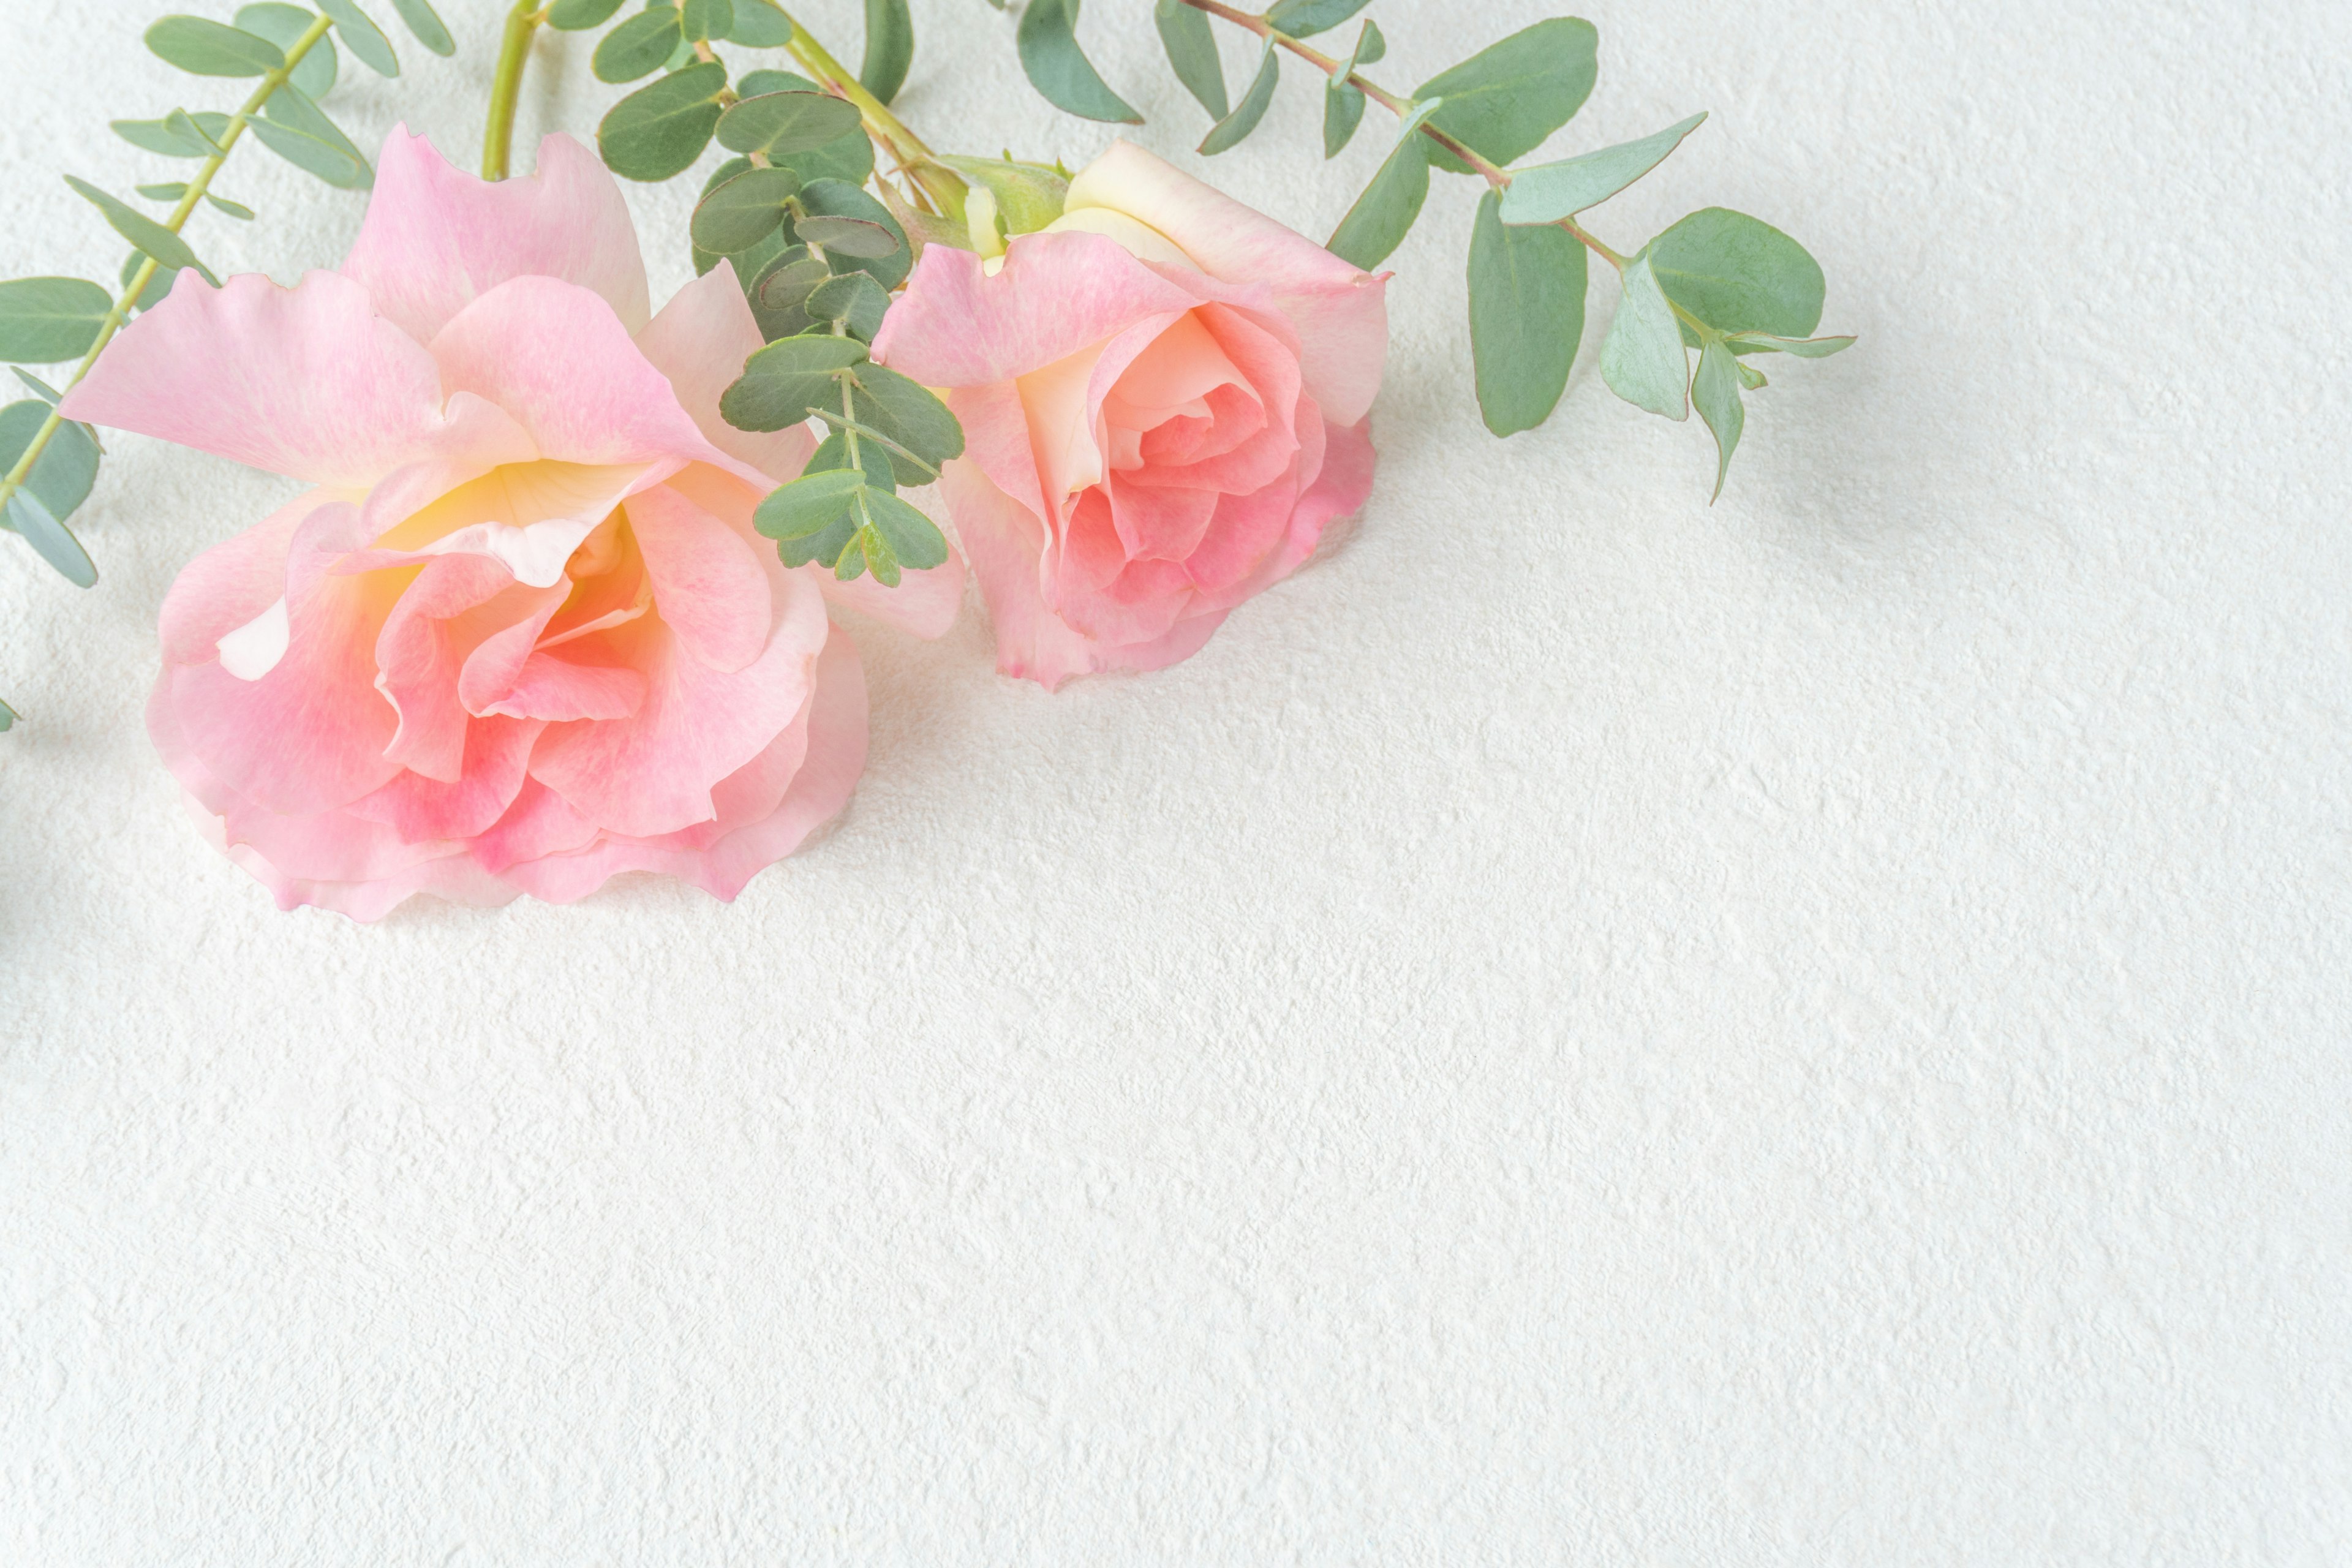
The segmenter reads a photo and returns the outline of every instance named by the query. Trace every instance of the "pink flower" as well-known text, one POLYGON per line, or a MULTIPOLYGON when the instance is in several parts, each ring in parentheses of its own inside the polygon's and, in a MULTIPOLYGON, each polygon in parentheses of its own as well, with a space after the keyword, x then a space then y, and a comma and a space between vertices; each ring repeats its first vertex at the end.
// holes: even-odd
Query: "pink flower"
POLYGON ((1072 182, 1066 216, 1042 233, 1013 238, 1000 269, 968 251, 929 247, 875 344, 877 358, 947 395, 967 434, 967 456, 948 465, 940 486, 996 621, 1000 670, 1055 687, 1075 673, 1163 668, 1197 651, 1233 607, 1290 573, 1313 552, 1326 526, 1366 500, 1374 467, 1366 414, 1379 389, 1387 346, 1384 282, 1136 148, 1118 142, 1072 182))
POLYGON ((813 445, 807 430, 747 435, 719 417, 718 397, 762 340, 725 263, 651 315, 638 242, 617 187, 593 154, 562 135, 542 143, 536 177, 490 184, 459 173, 402 128, 387 141, 365 223, 341 272, 312 272, 291 290, 247 275, 215 290, 186 272, 167 300, 130 327, 67 402, 70 416, 163 437, 292 477, 314 487, 253 529, 205 552, 179 576, 161 612, 163 670, 148 709, 151 734, 215 841, 289 908, 308 902, 372 920, 419 890, 469 903, 578 899, 625 869, 667 871, 727 900, 845 805, 864 765, 866 703, 857 652, 825 613, 829 591, 931 637, 945 629, 961 595, 960 561, 887 590, 783 567, 750 522, 761 496, 803 468, 813 445))

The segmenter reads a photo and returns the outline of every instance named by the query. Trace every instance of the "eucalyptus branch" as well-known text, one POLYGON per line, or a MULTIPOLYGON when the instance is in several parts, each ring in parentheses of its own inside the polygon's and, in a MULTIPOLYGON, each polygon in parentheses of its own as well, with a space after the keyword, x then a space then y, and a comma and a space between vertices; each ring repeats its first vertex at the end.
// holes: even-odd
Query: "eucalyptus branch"
MULTIPOLYGON (((1356 70, 1343 70, 1343 62, 1276 28, 1265 16, 1247 13, 1216 0, 1178 0, 1181 4, 1245 29, 1315 66, 1328 77, 1344 81, 1403 121, 1412 118, 1416 107, 1413 101, 1386 90, 1356 70)), ((1497 193, 1509 187, 1512 174, 1424 118, 1416 129, 1479 174, 1497 193)), ((1621 272, 1630 259, 1569 218, 1558 219, 1556 225, 1621 272)))
MULTIPOLYGON (((284 63, 264 74, 253 94, 229 120, 199 170, 162 226, 176 235, 206 195, 210 184, 252 119, 288 80, 307 55, 333 26, 331 18, 320 15, 284 52, 284 63)), ((160 264, 150 255, 137 268, 65 387, 68 392, 86 376, 153 279, 160 264)), ((24 484, 65 419, 58 408, 52 409, 18 460, 0 482, 0 508, 5 508, 24 484)))
POLYGON ((775 5, 793 31, 786 49, 819 83, 857 107, 870 140, 889 152, 903 174, 911 181, 938 213, 951 216, 961 214, 965 188, 962 180, 933 161, 932 150, 845 67, 789 12, 775 5))
MULTIPOLYGON (((855 455, 856 443, 861 438, 876 442, 886 449, 905 458, 935 478, 940 474, 939 468, 910 449, 869 426, 812 405, 808 413, 829 426, 844 432, 845 447, 853 452, 851 467, 858 466, 855 455)), ((844 389, 845 402, 849 392, 845 384, 844 389)))
POLYGON ((482 174, 487 181, 501 181, 509 177, 511 142, 519 103, 521 80, 536 29, 546 20, 547 11, 534 0, 518 0, 507 19, 493 79, 485 134, 482 174))

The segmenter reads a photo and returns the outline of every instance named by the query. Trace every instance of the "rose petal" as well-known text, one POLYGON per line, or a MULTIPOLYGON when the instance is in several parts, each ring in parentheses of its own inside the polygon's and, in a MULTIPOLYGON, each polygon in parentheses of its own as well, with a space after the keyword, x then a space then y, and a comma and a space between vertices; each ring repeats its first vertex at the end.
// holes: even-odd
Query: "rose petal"
POLYGON ((775 486, 799 476, 817 442, 804 423, 774 432, 746 432, 729 424, 719 412, 721 395, 742 373, 743 362, 765 344, 730 262, 722 258, 712 270, 680 289, 635 340, 640 352, 670 383, 681 405, 714 446, 760 470, 775 486))
POLYGON ((355 802, 349 809, 351 815, 389 826, 405 842, 467 839, 488 830, 507 812, 523 785, 530 751, 544 725, 532 721, 498 717, 472 721, 467 728, 462 769, 455 782, 441 782, 405 771, 377 791, 355 802))
POLYGON ((627 502, 626 513, 652 584, 656 609, 695 658, 721 671, 740 670, 760 656, 766 644, 772 617, 768 579, 751 546, 724 522, 666 486, 646 491, 627 502))

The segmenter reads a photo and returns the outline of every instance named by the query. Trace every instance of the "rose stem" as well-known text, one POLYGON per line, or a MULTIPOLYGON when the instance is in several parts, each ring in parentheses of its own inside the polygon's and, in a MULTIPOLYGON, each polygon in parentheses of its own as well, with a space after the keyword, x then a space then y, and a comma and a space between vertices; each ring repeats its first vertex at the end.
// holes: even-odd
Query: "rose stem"
POLYGON ((507 18, 491 88, 484 142, 482 178, 494 182, 509 178, 511 142, 519 104, 520 85, 535 30, 545 20, 546 11, 534 0, 519 0, 507 18))

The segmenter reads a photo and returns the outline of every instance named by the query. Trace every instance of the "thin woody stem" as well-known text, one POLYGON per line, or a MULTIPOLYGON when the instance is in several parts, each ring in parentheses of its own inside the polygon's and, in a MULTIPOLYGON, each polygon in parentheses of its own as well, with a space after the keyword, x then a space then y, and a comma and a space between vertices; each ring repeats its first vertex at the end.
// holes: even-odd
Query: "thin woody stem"
MULTIPOLYGON (((249 122, 333 25, 321 15, 284 51, 284 64, 263 76, 251 97, 229 120, 203 164, 162 226, 177 235, 205 195, 213 180, 249 122)), ((68 392, 86 376, 152 281, 161 264, 148 256, 134 273, 64 389, 68 392)), ((0 480, 0 508, 5 508, 19 490, 65 419, 60 411, 53 407, 16 462, 0 480)))
POLYGON ((965 185, 952 172, 934 162, 931 149, 848 70, 790 13, 775 6, 793 30, 786 49, 823 85, 858 109, 869 137, 888 151, 902 173, 942 216, 961 217, 965 185))
MULTIPOLYGON (((1360 73, 1349 69, 1342 78, 1342 62, 1274 27, 1265 16, 1250 14, 1216 0, 1180 0, 1184 5, 1242 27, 1269 40, 1331 77, 1342 79, 1402 120, 1411 117, 1415 108, 1413 101, 1386 90, 1360 73)), ((1498 192, 1507 188, 1513 175, 1442 129, 1424 120, 1419 132, 1482 175, 1498 192)), ((1630 259, 1595 237, 1570 217, 1557 220, 1558 226, 1622 272, 1630 259)))

